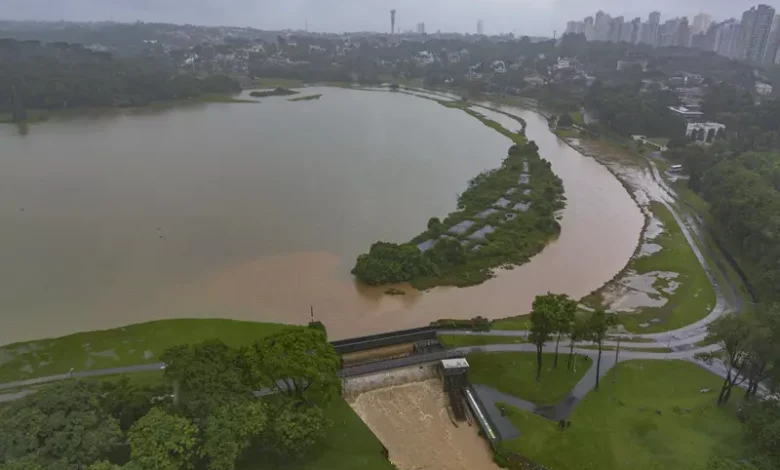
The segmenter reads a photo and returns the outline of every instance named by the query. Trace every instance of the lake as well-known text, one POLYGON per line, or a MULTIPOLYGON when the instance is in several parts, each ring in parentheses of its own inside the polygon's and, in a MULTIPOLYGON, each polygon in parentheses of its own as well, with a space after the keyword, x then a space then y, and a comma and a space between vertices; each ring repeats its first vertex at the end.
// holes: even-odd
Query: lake
POLYGON ((503 317, 527 312, 535 295, 551 290, 580 297, 601 286, 623 267, 635 249, 643 223, 642 214, 618 181, 604 167, 574 151, 548 131, 545 118, 524 109, 506 109, 528 121, 527 133, 563 180, 569 204, 563 212, 561 236, 532 260, 481 285, 465 289, 443 288, 400 296, 383 296, 384 289, 359 286, 349 273, 356 256, 377 240, 405 242, 423 230, 429 217, 444 217, 455 205, 468 180, 484 170, 498 166, 512 142, 461 111, 405 94, 308 87, 302 94, 322 93, 320 100, 289 102, 283 97, 263 98, 259 104, 233 103, 197 105, 168 110, 50 121, 32 126, 29 135, 21 137, 13 126, 0 126, 0 344, 164 318, 185 317, 223 317, 262 321, 307 322, 312 308, 316 319, 325 323, 332 338, 424 325, 438 318, 503 317))

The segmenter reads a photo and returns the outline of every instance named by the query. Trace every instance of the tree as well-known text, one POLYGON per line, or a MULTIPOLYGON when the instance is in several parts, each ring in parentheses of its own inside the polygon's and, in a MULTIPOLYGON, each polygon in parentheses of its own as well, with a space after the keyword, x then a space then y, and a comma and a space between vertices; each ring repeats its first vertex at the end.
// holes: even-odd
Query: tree
POLYGON ((557 302, 553 294, 548 293, 547 295, 540 295, 536 297, 533 303, 530 317, 531 325, 529 336, 529 340, 536 346, 537 356, 537 366, 536 381, 541 381, 542 359, 542 351, 545 343, 551 339, 556 327, 555 318, 557 311, 557 302))
POLYGON ((170 391, 169 387, 163 385, 155 386, 139 386, 130 381, 129 377, 125 376, 117 380, 103 382, 101 386, 100 395, 103 409, 112 416, 117 419, 122 430, 127 431, 135 421, 149 412, 155 403, 160 403, 162 397, 168 397, 170 391))
POLYGON ((607 335, 609 328, 613 327, 617 325, 617 319, 616 314, 607 312, 602 309, 598 309, 591 313, 588 323, 588 328, 590 339, 597 344, 598 348, 596 383, 595 387, 598 391, 600 383, 600 365, 603 347, 603 342, 607 335))
POLYGON ((228 402, 239 400, 248 400, 252 390, 245 380, 246 367, 243 363, 243 356, 236 350, 229 347, 220 341, 215 339, 192 345, 181 345, 170 348, 162 354, 161 359, 166 365, 165 376, 178 385, 177 404, 183 408, 189 417, 203 420, 216 408, 228 402))
POLYGON ((744 411, 744 429, 746 433, 746 440, 757 455, 757 460, 766 464, 761 468, 780 468, 780 405, 774 400, 763 400, 746 407, 744 411))
POLYGON ((86 467, 112 451, 119 444, 122 435, 118 421, 104 410, 100 402, 100 387, 95 383, 84 381, 69 381, 43 389, 20 400, 0 408, 0 455, 7 461, 35 457, 41 462, 62 462, 62 466, 86 467))
POLYGON ((398 244, 383 242, 376 242, 371 246, 369 253, 359 255, 355 265, 351 272, 360 280, 370 285, 379 285, 393 283, 407 282, 421 275, 429 274, 433 271, 430 265, 423 256, 423 254, 416 246, 408 244, 398 244))
POLYGON ((252 439, 263 431, 267 424, 267 408, 263 402, 252 401, 244 403, 230 403, 222 406, 209 416, 203 431, 203 454, 208 460, 208 470, 234 470, 236 461, 250 444, 252 439))
POLYGON ((433 217, 429 219, 427 224, 427 228, 430 233, 433 237, 437 237, 443 234, 446 229, 438 217, 433 217))
POLYGON ((571 330, 569 334, 570 340, 570 348, 567 365, 568 370, 572 370, 572 361, 574 353, 574 347, 577 342, 588 338, 588 326, 587 319, 575 317, 571 330))
POLYGON ((242 351, 243 358, 246 362, 250 382, 255 389, 267 387, 277 391, 290 398, 300 402, 308 402, 315 397, 322 402, 340 394, 341 382, 337 375, 340 365, 340 358, 333 347, 328 343, 324 334, 318 330, 306 328, 290 328, 269 336, 242 351))
POLYGON ((105 461, 100 461, 93 464, 86 469, 88 470, 123 470, 120 466, 104 460, 105 461))
POLYGON ((717 362, 721 363, 726 369, 726 375, 717 401, 718 405, 728 403, 733 387, 744 382, 747 378, 743 372, 748 355, 751 330, 750 320, 744 315, 730 315, 719 318, 708 326, 708 341, 720 344, 722 350, 697 354, 696 358, 710 364, 717 362))
POLYGON ((563 113, 558 119, 557 126, 559 128, 570 128, 572 127, 574 123, 573 119, 571 115, 567 113, 563 113))
POLYGON ((153 408, 149 413, 137 421, 129 431, 129 440, 132 460, 144 469, 167 470, 178 470, 188 468, 192 468, 197 454, 198 428, 187 418, 172 415, 159 408, 153 408))
POLYGON ((295 456, 302 456, 325 436, 326 431, 330 424, 320 407, 300 406, 290 404, 278 410, 271 420, 262 439, 263 445, 265 449, 278 457, 287 458, 295 456))
POLYGON ((559 344, 562 337, 566 335, 571 334, 576 315, 577 305, 577 301, 571 299, 565 294, 547 294, 553 296, 550 301, 554 303, 554 314, 553 318, 554 326, 554 332, 556 335, 556 342, 554 360, 554 368, 558 368, 559 344))
POLYGON ((745 395, 747 399, 755 396, 761 383, 776 371, 772 370, 780 367, 780 326, 780 303, 771 304, 759 303, 748 318, 751 319, 749 336, 747 340, 748 344, 748 352, 745 360, 744 373, 747 378, 748 384, 745 395))
POLYGON ((706 141, 707 143, 711 143, 714 140, 715 136, 715 130, 711 128, 707 131, 706 137, 706 141))

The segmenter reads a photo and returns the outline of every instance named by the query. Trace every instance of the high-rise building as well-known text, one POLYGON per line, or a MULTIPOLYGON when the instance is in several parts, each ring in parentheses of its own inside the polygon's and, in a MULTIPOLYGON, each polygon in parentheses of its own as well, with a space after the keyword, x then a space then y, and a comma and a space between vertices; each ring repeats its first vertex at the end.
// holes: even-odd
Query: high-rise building
POLYGON ((775 14, 775 10, 770 6, 761 4, 757 7, 753 7, 743 13, 741 24, 741 38, 739 50, 739 57, 750 61, 759 62, 763 60, 764 55, 767 45, 769 34, 775 14))
POLYGON ((659 32, 660 26, 660 12, 656 12, 649 13, 648 21, 642 25, 641 37, 640 42, 656 47, 660 45, 660 36, 659 32))
POLYGON ((625 22, 623 16, 619 16, 612 19, 609 23, 609 29, 607 37, 607 41, 612 42, 618 42, 621 40, 623 27, 625 22))
POLYGON ((680 47, 691 47, 691 34, 689 24, 687 18, 683 17, 680 21, 678 28, 676 39, 674 45, 680 47))
POLYGON ((690 28, 692 36, 693 35, 704 33, 708 30, 711 23, 712 23, 712 19, 711 15, 704 13, 700 13, 694 17, 693 22, 690 28))
POLYGON ((711 24, 706 31, 692 36, 692 47, 707 51, 716 51, 718 40, 722 30, 722 24, 711 24))
POLYGON ((741 24, 734 19, 730 19, 721 23, 719 34, 717 38, 715 51, 720 55, 731 58, 737 58, 740 52, 740 40, 742 36, 742 31, 741 24))
POLYGON ((594 19, 592 16, 589 16, 584 19, 583 24, 583 32, 585 35, 587 40, 595 40, 594 19))
POLYGON ((770 63, 774 63, 779 49, 780 49, 780 15, 775 15, 769 34, 765 51, 763 57, 763 62, 768 64, 770 63))
POLYGON ((640 17, 637 17, 632 20, 631 25, 631 34, 629 42, 633 44, 638 44, 641 38, 641 33, 642 23, 640 17))
POLYGON ((607 14, 600 10, 599 10, 595 16, 594 27, 594 39, 598 41, 607 41, 610 31, 611 17, 607 14))
POLYGON ((576 34, 583 33, 584 25, 583 21, 569 21, 564 34, 576 34))
POLYGON ((484 25, 482 20, 480 18, 477 22, 477 34, 479 35, 483 35, 484 33, 484 25))
POLYGON ((425 24, 424 22, 420 22, 418 23, 417 24, 417 33, 420 34, 425 34, 425 24))
POLYGON ((390 10, 391 22, 391 35, 394 34, 395 34, 395 26, 396 10, 394 9, 392 10, 390 10))
POLYGON ((657 45, 661 47, 669 47, 678 45, 680 25, 681 25, 681 18, 675 18, 666 21, 663 25, 659 27, 657 45))

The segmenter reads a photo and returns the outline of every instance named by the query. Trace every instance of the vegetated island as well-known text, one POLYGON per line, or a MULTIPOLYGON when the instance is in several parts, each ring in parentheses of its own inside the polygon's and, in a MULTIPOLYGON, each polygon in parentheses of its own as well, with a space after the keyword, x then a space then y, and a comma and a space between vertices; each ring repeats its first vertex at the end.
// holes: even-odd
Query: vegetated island
POLYGON ((293 95, 299 93, 298 91, 287 89, 289 88, 278 87, 272 90, 258 90, 250 92, 250 96, 255 97, 285 96, 293 95))
POLYGON ((527 141, 522 132, 514 133, 461 104, 443 103, 447 106, 460 108, 489 126, 510 137, 515 143, 510 149, 501 167, 481 173, 470 181, 466 190, 459 196, 457 210, 451 213, 442 221, 435 217, 428 221, 427 229, 407 243, 398 244, 379 241, 372 245, 368 253, 359 255, 351 273, 368 285, 378 285, 407 282, 420 290, 442 285, 467 286, 479 284, 493 277, 493 268, 521 265, 543 249, 548 240, 558 235, 560 228, 555 214, 565 206, 562 181, 552 172, 550 163, 539 156, 536 143, 527 141))
POLYGON ((291 102, 306 101, 315 100, 319 99, 322 95, 323 94, 312 94, 314 95, 310 95, 293 98, 286 100, 291 102))

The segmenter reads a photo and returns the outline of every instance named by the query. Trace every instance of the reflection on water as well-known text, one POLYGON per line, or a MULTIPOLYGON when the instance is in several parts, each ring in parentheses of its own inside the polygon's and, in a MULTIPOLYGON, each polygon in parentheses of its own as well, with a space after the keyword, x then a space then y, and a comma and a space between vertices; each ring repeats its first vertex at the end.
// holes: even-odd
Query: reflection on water
POLYGON ((497 166, 505 155, 509 140, 458 110, 407 95, 326 88, 320 100, 292 104, 281 98, 267 98, 259 104, 226 104, 96 120, 72 120, 36 125, 28 137, 15 137, 9 129, 0 127, 0 246, 4 247, 0 267, 0 343, 171 317, 220 317, 300 323, 308 321, 310 306, 334 338, 422 325, 438 318, 503 317, 527 312, 535 295, 551 290, 581 297, 600 286, 623 267, 633 251, 642 225, 642 214, 619 183, 604 168, 565 145, 548 131, 545 118, 524 110, 507 109, 528 121, 527 132, 564 182, 568 204, 563 213, 561 236, 530 262, 481 285, 465 289, 437 288, 421 294, 401 285, 407 296, 384 296, 385 288, 359 287, 348 273, 356 256, 376 240, 406 241, 423 229, 429 216, 442 216, 454 209, 456 197, 468 180, 482 170, 497 166))

